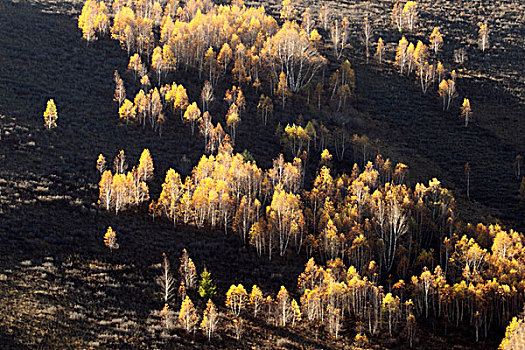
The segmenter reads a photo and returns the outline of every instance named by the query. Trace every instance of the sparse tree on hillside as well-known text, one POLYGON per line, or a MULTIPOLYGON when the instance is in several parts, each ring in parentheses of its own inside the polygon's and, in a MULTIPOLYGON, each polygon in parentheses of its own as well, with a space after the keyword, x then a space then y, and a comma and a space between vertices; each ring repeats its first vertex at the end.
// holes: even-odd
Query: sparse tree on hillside
POLYGON ((188 333, 194 332, 196 324, 198 324, 199 318, 196 312, 194 305, 191 300, 187 295, 181 305, 181 307, 178 318, 181 325, 188 333))
POLYGON ((275 92, 281 99, 282 103, 282 108, 284 109, 286 100, 291 94, 291 92, 288 86, 287 78, 285 73, 281 72, 279 76, 279 80, 277 88, 275 92))
POLYGON ((412 31, 415 25, 416 19, 417 21, 417 3, 414 1, 407 1, 404 6, 402 12, 404 23, 405 21, 407 25, 409 30, 412 31))
POLYGON ((119 109, 122 105, 122 102, 125 100, 126 96, 126 92, 123 80, 120 77, 116 83, 116 84, 114 96, 114 101, 118 102, 119 106, 119 109))
POLYGON ((182 280, 185 284, 186 288, 193 289, 196 287, 197 275, 195 265, 192 260, 188 255, 187 250, 183 248, 182 255, 180 261, 179 274, 182 280))
POLYGON ((202 323, 201 321, 200 327, 204 332, 208 338, 208 341, 211 341, 211 339, 216 330, 219 320, 219 314, 217 309, 214 303, 209 299, 206 305, 206 308, 203 314, 202 323))
POLYGON ((369 48, 372 40, 373 34, 373 27, 368 17, 365 17, 364 20, 362 27, 362 39, 365 46, 365 47, 367 62, 370 55, 370 51, 369 48))
POLYGON ((168 303, 172 297, 175 281, 175 280, 171 272, 170 265, 167 257, 165 253, 163 253, 162 275, 157 278, 157 283, 161 286, 165 305, 168 305, 168 303))
POLYGON ((201 91, 201 98, 203 109, 204 113, 205 112, 209 109, 209 105, 214 99, 214 90, 212 85, 209 81, 205 81, 204 85, 201 91))
POLYGON ((442 97, 443 101, 443 110, 448 110, 450 106, 450 104, 453 98, 457 95, 455 87, 455 83, 454 81, 450 79, 446 80, 444 78, 439 85, 439 95, 442 97))
POLYGON ((116 236, 116 232, 110 227, 108 227, 107 231, 104 236, 104 242, 105 246, 109 248, 112 251, 119 248, 119 244, 117 242, 116 236))
POLYGON ((479 27, 479 32, 478 30, 479 38, 478 42, 479 44, 479 48, 484 52, 486 51, 485 50, 489 48, 489 31, 487 23, 481 23, 479 27))
POLYGON ((382 38, 381 37, 378 39, 377 48, 375 53, 375 57, 377 57, 380 65, 381 63, 386 49, 382 38))
POLYGON ((106 169, 106 162, 105 157, 101 154, 100 153, 97 159, 96 167, 97 169, 100 173, 101 175, 106 169))
POLYGON ((47 103, 46 109, 43 114, 44 124, 47 129, 51 129, 57 127, 57 123, 58 115, 56 106, 53 99, 50 99, 47 103))
POLYGON ((443 45, 443 39, 442 35, 437 27, 434 27, 434 28, 430 36, 431 49, 433 50, 436 56, 439 50, 443 45))
POLYGON ((469 99, 465 98, 461 107, 461 115, 464 119, 465 123, 465 127, 467 127, 470 119, 472 116, 472 111, 469 99))

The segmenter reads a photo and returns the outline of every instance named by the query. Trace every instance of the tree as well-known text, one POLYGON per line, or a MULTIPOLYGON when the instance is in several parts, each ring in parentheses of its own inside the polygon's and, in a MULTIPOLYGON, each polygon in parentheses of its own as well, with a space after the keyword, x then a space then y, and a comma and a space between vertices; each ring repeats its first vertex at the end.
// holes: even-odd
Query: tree
POLYGON ((285 287, 281 286, 280 290, 276 298, 277 306, 277 313, 280 325, 285 327, 289 318, 293 315, 290 305, 290 298, 288 293, 285 287))
POLYGON ((138 181, 147 181, 152 179, 153 177, 153 173, 154 169, 153 165, 153 161, 149 151, 149 149, 144 149, 140 156, 139 163, 138 168, 137 166, 138 181))
POLYGON ((231 309, 232 314, 238 317, 243 309, 248 299, 248 296, 246 291, 242 284, 236 285, 231 285, 226 295, 226 306, 231 309))
POLYGON ((53 99, 49 99, 51 100, 48 100, 46 108, 43 114, 44 124, 47 129, 51 129, 57 127, 57 123, 56 123, 58 118, 57 109, 53 99))
POLYGON ((489 31, 487 23, 480 23, 478 33, 479 37, 478 41, 479 47, 484 53, 486 51, 485 50, 489 48, 489 31))
POLYGON ((211 299, 216 293, 216 287, 211 278, 211 273, 207 271, 206 266, 201 274, 201 280, 199 284, 198 292, 201 297, 207 299, 211 299))
POLYGON ((125 99, 122 105, 119 109, 119 119, 123 119, 127 122, 125 123, 128 124, 130 119, 134 119, 136 115, 136 108, 132 102, 127 99, 125 99))
POLYGON ((110 170, 107 170, 102 173, 101 179, 99 183, 99 204, 107 210, 109 210, 111 205, 112 193, 112 189, 113 175, 110 170))
POLYGON ((402 13, 404 21, 406 22, 410 31, 414 29, 415 23, 417 19, 417 3, 414 1, 407 1, 404 6, 403 9, 402 13))
POLYGON ((104 236, 104 244, 112 251, 119 248, 119 244, 117 243, 116 232, 110 227, 108 227, 107 231, 104 236))
POLYGON ((367 61, 370 55, 369 46, 370 46, 373 34, 373 28, 371 23, 370 22, 368 17, 365 17, 364 20, 362 27, 362 39, 365 46, 367 61))
POLYGON ((201 99, 202 103, 203 111, 207 111, 209 107, 209 105, 214 99, 214 95, 213 88, 212 84, 208 81, 205 81, 204 85, 201 91, 201 99))
POLYGON ((326 59, 322 57, 310 41, 306 33, 300 30, 300 28, 296 22, 285 22, 280 30, 274 35, 268 38, 264 44, 263 48, 265 61, 269 64, 275 80, 280 79, 279 72, 284 73, 290 90, 295 93, 301 90, 308 85, 321 67, 326 64, 326 59))
POLYGON ((398 317, 398 313, 400 312, 400 300, 398 296, 394 297, 391 293, 387 293, 383 299, 382 306, 384 311, 387 315, 390 336, 392 337, 392 329, 398 317))
POLYGON ((295 323, 301 321, 302 314, 300 309, 299 305, 295 299, 293 299, 291 303, 292 323, 292 327, 295 327, 295 323))
POLYGON ((254 317, 257 317, 257 315, 264 301, 264 298, 261 290, 256 285, 252 285, 252 290, 249 297, 249 302, 253 309, 254 315, 254 317))
POLYGON ((282 7, 280 13, 280 18, 286 21, 288 20, 292 20, 294 17, 296 12, 295 7, 295 3, 294 5, 293 0, 283 0, 282 3, 282 7))
POLYGON ((264 123, 264 125, 266 125, 268 120, 268 117, 273 115, 273 104, 271 98, 266 96, 262 94, 258 103, 257 108, 260 115, 264 123))
POLYGON ((161 75, 164 69, 165 69, 163 57, 163 51, 161 47, 158 46, 154 49, 151 61, 151 65, 157 74, 158 85, 160 86, 161 79, 161 75))
POLYGON ((282 103, 282 108, 284 109, 286 100, 291 94, 291 92, 288 86, 286 75, 284 72, 281 72, 279 76, 279 80, 277 88, 275 92, 276 94, 280 96, 282 103))
POLYGON ((209 299, 206 305, 206 308, 203 314, 202 323, 201 321, 200 327, 204 332, 208 338, 208 341, 210 341, 217 327, 219 319, 219 314, 216 307, 214 303, 209 299))
POLYGON ((399 3, 397 0, 393 7, 391 14, 391 21, 393 25, 397 28, 399 32, 401 32, 403 28, 403 18, 404 20, 403 12, 403 8, 402 4, 399 3))
POLYGON ((232 141, 235 142, 236 134, 236 129, 238 125, 241 121, 239 113, 239 109, 235 103, 233 103, 230 107, 227 113, 226 118, 226 124, 230 129, 230 133, 232 136, 232 141))
POLYGON ((192 260, 188 255, 187 250, 183 248, 182 253, 180 260, 179 274, 186 287, 190 289, 194 289, 195 287, 197 276, 195 265, 192 260))
POLYGON ((333 24, 330 29, 330 37, 334 48, 334 52, 337 58, 340 59, 343 53, 343 51, 346 47, 349 36, 348 31, 349 23, 346 17, 341 21, 341 26, 338 20, 335 20, 333 24))
POLYGON ((439 95, 442 97, 443 101, 443 110, 448 110, 450 106, 450 104, 453 98, 457 95, 455 87, 455 83, 452 79, 447 80, 443 79, 439 85, 439 95))
POLYGON ((436 56, 439 50, 443 45, 443 38, 440 32, 438 27, 434 27, 429 39, 431 44, 431 47, 434 52, 436 56))
MULTIPOLYGON (((120 78, 119 78, 116 83, 115 91, 114 96, 114 101, 118 102, 120 108, 122 104, 126 97, 126 92, 123 80, 120 78)), ((116 70, 115 72, 118 74, 116 70)))
POLYGON ((165 305, 167 305, 172 296, 175 280, 172 275, 169 262, 167 257, 165 253, 163 253, 162 275, 157 278, 157 283, 161 286, 165 305))
POLYGON ((100 153, 97 159, 96 167, 97 169, 100 173, 102 176, 102 174, 106 169, 106 162, 105 157, 101 154, 100 153))
POLYGON ((180 115, 182 120, 183 118, 183 114, 189 104, 186 90, 182 84, 178 85, 176 90, 173 104, 173 108, 176 110, 180 111, 180 115))
POLYGON ((189 333, 195 331, 195 327, 198 323, 199 319, 196 312, 194 305, 189 297, 187 295, 182 303, 178 318, 180 323, 185 330, 189 333))
POLYGON ((141 74, 145 72, 145 68, 139 55, 137 53, 130 57, 130 58, 128 66, 128 69, 134 72, 134 75, 135 79, 139 76, 141 77, 145 74, 141 74))
POLYGON ((407 64, 408 58, 407 54, 408 42, 404 36, 400 40, 398 46, 396 50, 395 61, 396 63, 400 68, 401 73, 402 75, 407 64))
POLYGON ((186 122, 190 122, 191 126, 192 135, 194 135, 195 124, 201 116, 201 112, 199 108, 198 107, 196 102, 193 102, 193 103, 189 105, 184 114, 183 118, 186 122))
POLYGON ((464 117, 465 123, 465 127, 467 127, 470 119, 472 115, 472 112, 469 99, 466 98, 465 97, 462 105, 461 108, 461 116, 464 117))
POLYGON ((385 46, 382 38, 381 37, 378 39, 377 48, 375 54, 375 58, 376 56, 380 64, 382 63, 382 59, 385 52, 385 46))

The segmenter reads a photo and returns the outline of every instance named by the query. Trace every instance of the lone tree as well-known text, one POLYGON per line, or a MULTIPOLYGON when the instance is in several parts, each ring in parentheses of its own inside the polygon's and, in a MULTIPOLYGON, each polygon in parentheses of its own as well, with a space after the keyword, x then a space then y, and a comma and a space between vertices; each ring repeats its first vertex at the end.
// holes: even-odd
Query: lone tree
POLYGON ((467 182, 466 193, 467 191, 467 198, 470 199, 470 178, 471 168, 469 163, 468 161, 465 165, 465 166, 464 170, 467 182))
POLYGON ((213 297, 216 293, 216 287, 211 278, 211 274, 205 267, 202 273, 201 274, 201 282, 200 280, 198 291, 200 296, 205 299, 209 299, 213 297))
POLYGON ((485 50, 489 48, 489 31, 487 23, 482 23, 484 24, 480 24, 480 27, 478 32, 479 36, 478 42, 479 44, 479 48, 484 52, 485 50))
POLYGON ((104 236, 104 244, 112 251, 119 248, 119 244, 117 242, 116 236, 116 232, 110 227, 108 227, 107 231, 104 236))
POLYGON ((44 119, 44 124, 47 129, 51 129, 57 127, 57 123, 56 122, 58 118, 58 116, 56 106, 53 99, 51 99, 47 102, 47 106, 45 111, 43 115, 44 119))
POLYGON ((472 112, 469 99, 465 98, 461 107, 461 116, 464 117, 465 123, 465 127, 469 126, 468 125, 469 119, 471 118, 472 114, 472 112))

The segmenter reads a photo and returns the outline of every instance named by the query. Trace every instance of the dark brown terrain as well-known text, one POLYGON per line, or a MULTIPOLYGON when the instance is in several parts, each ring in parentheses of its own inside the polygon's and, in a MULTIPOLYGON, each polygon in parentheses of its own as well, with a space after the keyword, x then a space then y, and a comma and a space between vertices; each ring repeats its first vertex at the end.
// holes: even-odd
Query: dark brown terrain
MULTIPOLYGON (((99 175, 95 168, 96 155, 102 153, 109 159, 124 149, 130 163, 135 163, 144 147, 150 149, 155 165, 155 179, 151 187, 152 197, 157 198, 166 169, 172 167, 187 175, 203 153, 202 139, 189 137, 188 128, 177 118, 168 121, 162 138, 147 128, 127 127, 118 121, 116 103, 112 101, 114 69, 118 69, 127 80, 132 81, 132 73, 126 73, 127 57, 116 42, 107 38, 87 45, 82 39, 75 20, 83 4, 69 1, 0 1, 0 116, 0 129, 0 349, 169 348, 219 348, 229 349, 290 348, 349 349, 356 332, 347 324, 347 336, 336 342, 303 326, 291 331, 249 319, 242 342, 237 341, 231 329, 219 330, 219 338, 213 346, 200 334, 192 337, 179 333, 163 338, 158 313, 162 305, 155 280, 163 251, 175 262, 186 247, 200 272, 207 265, 219 290, 218 304, 223 304, 224 293, 233 282, 274 291, 282 284, 292 291, 305 262, 305 256, 271 260, 257 258, 253 248, 244 246, 237 238, 214 231, 198 231, 192 227, 174 226, 162 219, 154 221, 143 211, 130 210, 117 215, 97 209, 99 175), (41 116, 47 99, 54 98, 59 112, 58 129, 44 130, 41 116), (101 240, 108 225, 118 230, 120 249, 111 255, 101 240)), ((525 81, 521 73, 525 70, 525 5, 514 1, 467 1, 423 1, 420 19, 427 26, 410 35, 409 40, 427 39, 432 26, 440 26, 446 41, 442 59, 447 69, 457 69, 459 95, 450 111, 443 112, 435 89, 423 95, 413 77, 400 76, 390 64, 365 63, 357 32, 359 20, 366 13, 377 20, 374 39, 381 35, 388 44, 388 60, 393 61, 394 44, 400 37, 388 23, 392 1, 331 1, 328 5, 349 18, 354 30, 348 56, 356 73, 357 95, 350 113, 334 118, 346 120, 352 132, 380 140, 382 154, 410 166, 410 184, 436 177, 456 195, 460 221, 493 223, 497 220, 518 230, 525 231, 525 209, 518 201, 519 184, 513 166, 515 155, 525 155, 525 81), (477 48, 477 22, 485 19, 491 24, 491 48, 483 55, 477 48), (475 116, 467 129, 459 116, 460 98, 470 97, 475 116), (469 60, 459 67, 452 61, 453 48, 466 46, 469 60), (464 162, 471 163, 471 200, 465 196, 464 162)), ((256 96, 249 96, 246 116, 238 130, 236 151, 249 150, 262 168, 270 167, 272 159, 282 150, 274 133, 277 119, 264 128, 255 115, 256 96)), ((497 348, 505 330, 489 333, 489 337, 475 344, 473 334, 463 334, 460 329, 446 336, 430 322, 423 325, 415 347, 468 349, 497 348)), ((196 99, 202 85, 195 74, 179 72, 173 77, 188 87, 189 100, 196 99)), ((293 121, 300 112, 308 119, 312 113, 306 106, 283 114, 276 106, 276 117, 286 122, 293 121)), ((371 340, 379 348, 405 348, 404 341, 371 340)), ((337 169, 349 172, 354 161, 351 150, 337 169)), ((278 4, 271 0, 267 10, 278 11, 278 4)), ((214 117, 226 112, 216 105, 214 117)))

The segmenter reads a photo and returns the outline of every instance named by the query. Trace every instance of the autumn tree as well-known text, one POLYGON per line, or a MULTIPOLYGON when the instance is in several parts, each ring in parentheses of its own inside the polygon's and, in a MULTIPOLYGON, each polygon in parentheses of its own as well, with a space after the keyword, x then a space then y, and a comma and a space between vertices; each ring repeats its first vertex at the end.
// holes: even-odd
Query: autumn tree
POLYGON ((203 314, 202 320, 200 326, 201 330, 205 333, 208 338, 208 341, 210 341, 217 328, 219 320, 219 314, 217 309, 214 303, 209 299, 206 305, 206 308, 203 314))
POLYGON ((190 122, 191 127, 192 135, 194 135, 195 124, 199 119, 201 116, 201 112, 199 108, 198 107, 196 102, 194 102, 188 106, 185 112, 183 117, 186 122, 190 122))
POLYGON ((401 73, 402 75, 408 63, 407 49, 409 45, 409 44, 405 37, 404 36, 400 40, 397 49, 396 47, 395 64, 399 66, 401 73))
POLYGON ((443 110, 448 110, 450 106, 450 104, 453 98, 457 96, 455 85, 454 81, 450 79, 447 80, 443 79, 439 85, 439 94, 442 98, 443 106, 443 110))
POLYGON ((409 31, 413 30, 415 23, 417 19, 417 3, 414 1, 407 1, 404 6, 402 12, 403 17, 403 21, 407 24, 409 31))
POLYGON ((361 37, 363 42, 365 46, 367 61, 370 55, 370 53, 369 49, 373 35, 373 28, 368 17, 365 17, 364 20, 362 27, 362 32, 361 37))
MULTIPOLYGON (((118 102, 119 106, 119 109, 122 105, 122 102, 125 100, 126 96, 126 91, 123 80, 119 77, 116 83, 115 91, 114 96, 114 101, 118 102)), ((116 70, 115 73, 117 73, 118 74, 116 70)))
POLYGON ((102 173, 101 179, 99 183, 99 204, 108 211, 111 205, 112 193, 112 189, 113 175, 110 170, 107 170, 102 173))
POLYGON ((116 232, 110 227, 108 227, 107 231, 104 236, 104 242, 105 246, 109 248, 112 251, 119 248, 119 244, 117 243, 116 232))
POLYGON ((133 54, 135 55, 131 56, 129 61, 128 68, 131 71, 133 71, 135 79, 138 77, 141 77, 145 75, 146 68, 142 62, 141 57, 137 54, 133 54))
POLYGON ((135 118, 136 114, 136 108, 132 102, 127 99, 125 99, 119 109, 119 119, 123 119, 127 122, 125 123, 128 124, 130 119, 132 120, 135 118))
POLYGON ((188 333, 194 332, 196 324, 198 324, 199 318, 196 312, 194 305, 189 297, 187 295, 181 305, 181 307, 178 318, 181 325, 188 333))
POLYGON ((381 65, 382 61, 386 49, 382 38, 380 37, 378 40, 377 46, 375 54, 375 58, 376 56, 378 60, 381 65))
POLYGON ((480 50, 484 51, 489 48, 489 31, 487 23, 480 23, 478 33, 479 37, 478 42, 480 50))
POLYGON ((293 92, 297 92, 307 86, 319 70, 325 64, 326 58, 322 57, 310 41, 306 33, 294 22, 285 22, 280 30, 274 35, 268 38, 264 44, 265 60, 269 65, 273 73, 273 77, 277 80, 281 78, 279 74, 284 73, 288 84, 289 89, 293 92))
POLYGON ((472 115, 472 112, 469 99, 466 98, 465 97, 462 105, 461 108, 461 115, 464 119, 465 123, 465 127, 467 127, 470 119, 472 115))
POLYGON ((395 323, 401 310, 400 309, 400 300, 398 296, 394 297, 391 293, 387 293, 383 299, 382 304, 383 311, 387 316, 389 333, 392 338, 392 329, 395 325, 395 323))
POLYGON ((283 0, 282 2, 282 6, 280 12, 280 18, 286 21, 288 20, 292 20, 295 16, 296 11, 295 6, 295 5, 292 0, 283 0))
POLYGON ((292 312, 290 304, 290 298, 288 293, 285 287, 281 286, 280 290, 276 298, 277 306, 277 313, 280 326, 285 327, 289 319, 292 315, 292 312))
POLYGON ((232 314, 238 317, 239 316, 248 300, 248 296, 246 291, 244 287, 240 284, 236 286, 234 285, 230 286, 230 287, 226 294, 226 306, 231 310, 232 314))
POLYGON ((192 260, 189 256, 186 249, 182 249, 182 255, 180 259, 180 264, 178 272, 182 280, 185 284, 186 288, 193 289, 196 287, 197 275, 195 265, 192 260))
POLYGON ((153 53, 151 59, 151 65, 157 75, 157 80, 159 87, 160 85, 161 79, 161 75, 165 69, 165 67, 163 57, 163 51, 161 47, 157 46, 153 51, 153 53))
POLYGON ((257 107, 257 109, 264 123, 264 125, 266 125, 268 120, 268 117, 273 115, 273 103, 270 97, 268 97, 263 94, 262 94, 259 100, 257 107))
MULTIPOLYGON (((181 84, 179 85, 178 85, 176 90, 174 94, 173 105, 174 109, 179 111, 180 113, 181 119, 183 119, 183 114, 186 109, 189 105, 187 92, 183 85, 181 84)), ((195 108, 194 107, 194 112, 196 112, 195 108)), ((195 107, 197 107, 196 105, 195 103, 195 107)), ((192 133, 193 135, 193 130, 192 133)))
POLYGON ((226 115, 226 124, 230 129, 230 133, 232 136, 232 141, 235 142, 236 134, 236 130, 238 125, 241 121, 239 113, 239 108, 234 102, 230 107, 226 115))
POLYGON ((349 26, 349 21, 345 16, 340 24, 338 20, 335 20, 333 24, 330 29, 330 37, 333 45, 334 51, 335 56, 336 54, 337 59, 340 59, 342 55, 345 48, 346 48, 349 36, 348 30, 349 26))
POLYGON ((291 92, 288 86, 286 75, 284 72, 281 72, 279 76, 279 80, 278 85, 275 92, 278 96, 280 96, 282 103, 282 108, 284 109, 286 100, 291 94, 291 92))
POLYGON ((212 85, 209 81, 205 81, 204 85, 201 91, 201 99, 202 103, 203 111, 207 111, 209 109, 209 105, 214 99, 214 90, 212 85))
POLYGON ((44 124, 47 129, 51 129, 57 127, 57 123, 58 117, 57 109, 53 99, 49 99, 51 100, 48 100, 46 108, 43 114, 44 124))
POLYGON ((262 305, 263 305, 264 299, 262 292, 259 287, 256 286, 256 285, 252 285, 252 290, 249 297, 249 302, 252 308, 254 313, 254 317, 257 317, 257 315, 262 305))
POLYGON ((101 154, 100 153, 97 159, 96 166, 97 170, 100 172, 101 176, 106 169, 106 161, 105 157, 101 154))
POLYGON ((431 48, 436 56, 439 50, 443 45, 443 38, 441 33, 440 32, 438 27, 434 27, 429 39, 430 40, 431 48))
POLYGON ((404 20, 403 11, 403 5, 398 1, 396 1, 392 9, 391 16, 391 21, 393 25, 397 28, 399 32, 401 32, 403 28, 403 18, 404 20))

